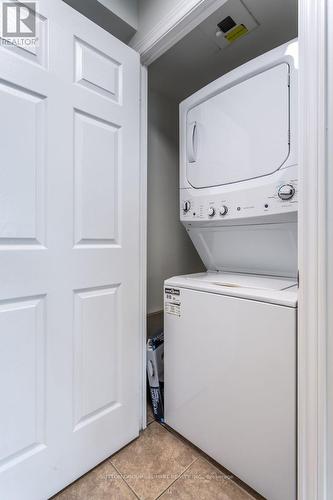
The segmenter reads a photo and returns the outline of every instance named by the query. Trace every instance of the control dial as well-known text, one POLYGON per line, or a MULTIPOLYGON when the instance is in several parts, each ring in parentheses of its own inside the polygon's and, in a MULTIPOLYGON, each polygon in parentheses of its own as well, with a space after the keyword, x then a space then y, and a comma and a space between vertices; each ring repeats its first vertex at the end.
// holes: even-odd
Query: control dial
POLYGON ((221 207, 220 208, 219 212, 221 216, 225 216, 228 212, 228 207, 224 205, 221 207))
POLYGON ((190 201, 184 201, 183 204, 183 210, 186 214, 187 213, 189 212, 191 208, 191 204, 190 201))
POLYGON ((215 209, 212 207, 211 206, 208 210, 208 216, 210 217, 214 217, 215 215, 215 209))
POLYGON ((281 186, 278 191, 278 195, 280 199, 286 201, 292 199, 295 194, 295 190, 294 186, 290 185, 291 184, 288 184, 281 186))

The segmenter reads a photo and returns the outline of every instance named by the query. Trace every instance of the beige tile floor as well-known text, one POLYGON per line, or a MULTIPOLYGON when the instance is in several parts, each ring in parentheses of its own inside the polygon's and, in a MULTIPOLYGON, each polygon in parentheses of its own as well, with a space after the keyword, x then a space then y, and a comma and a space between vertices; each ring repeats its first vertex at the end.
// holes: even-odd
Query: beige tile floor
POLYGON ((146 430, 142 432, 139 438, 133 442, 57 495, 53 500, 130 500, 134 499, 149 500, 161 499, 200 500, 252 500, 256 498, 248 493, 217 468, 195 449, 155 421, 150 410, 147 417, 148 426, 146 430))

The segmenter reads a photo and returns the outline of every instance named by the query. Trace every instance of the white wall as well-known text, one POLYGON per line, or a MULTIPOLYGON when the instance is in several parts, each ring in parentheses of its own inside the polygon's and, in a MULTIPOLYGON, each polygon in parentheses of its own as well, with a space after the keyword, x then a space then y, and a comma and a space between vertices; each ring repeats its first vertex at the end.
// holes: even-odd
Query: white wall
POLYGON ((98 0, 98 2, 108 8, 116 15, 122 19, 136 30, 137 30, 138 26, 138 0, 98 0))
POLYGON ((198 272, 205 269, 185 230, 179 221, 179 173, 178 150, 178 105, 155 92, 149 92, 148 152, 148 313, 152 313, 163 309, 163 283, 165 279, 177 275, 198 272))

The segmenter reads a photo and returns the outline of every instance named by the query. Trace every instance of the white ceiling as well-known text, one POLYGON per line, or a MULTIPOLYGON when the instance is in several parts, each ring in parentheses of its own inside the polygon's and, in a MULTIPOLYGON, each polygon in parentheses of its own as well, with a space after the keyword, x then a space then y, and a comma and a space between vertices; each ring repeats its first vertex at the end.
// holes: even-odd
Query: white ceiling
MULTIPOLYGON (((149 83, 151 88, 178 102, 182 100, 215 79, 251 59, 297 36, 297 0, 243 0, 243 2, 259 24, 257 28, 222 51, 216 44, 215 29, 209 37, 199 26, 174 46, 149 67, 149 83)), ((225 17, 223 13, 224 5, 217 12, 212 15, 216 17, 216 24, 225 17)))

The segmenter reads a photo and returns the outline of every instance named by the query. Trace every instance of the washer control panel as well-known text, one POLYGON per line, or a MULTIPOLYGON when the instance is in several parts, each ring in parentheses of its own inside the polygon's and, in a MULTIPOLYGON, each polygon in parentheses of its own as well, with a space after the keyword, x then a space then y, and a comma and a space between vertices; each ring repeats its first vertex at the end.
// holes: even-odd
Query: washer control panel
MULTIPOLYGON (((283 175, 279 175, 280 179, 273 183, 268 183, 265 178, 259 179, 257 184, 252 187, 248 185, 247 189, 240 189, 239 185, 232 191, 231 185, 220 188, 190 189, 184 189, 180 190, 181 203, 180 218, 184 221, 207 220, 225 220, 240 219, 248 217, 256 217, 297 211, 298 197, 298 181, 297 177, 289 177, 286 179, 285 171, 283 175)), ((297 167, 285 170, 293 170, 293 173, 297 173, 297 167)))

